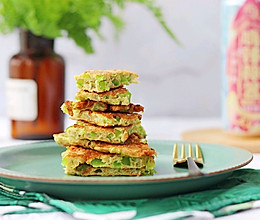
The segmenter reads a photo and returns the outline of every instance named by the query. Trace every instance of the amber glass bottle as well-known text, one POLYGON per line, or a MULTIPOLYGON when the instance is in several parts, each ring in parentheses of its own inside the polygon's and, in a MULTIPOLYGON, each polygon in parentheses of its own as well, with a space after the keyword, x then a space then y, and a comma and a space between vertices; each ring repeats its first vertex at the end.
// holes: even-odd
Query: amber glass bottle
POLYGON ((60 107, 64 100, 64 61, 62 57, 54 52, 53 48, 54 44, 54 40, 49 39, 37 36, 28 31, 20 30, 20 52, 12 57, 9 64, 10 77, 7 83, 7 101, 8 113, 11 120, 11 134, 13 138, 24 139, 48 139, 52 138, 53 133, 58 133, 63 131, 64 127, 63 114, 60 107))

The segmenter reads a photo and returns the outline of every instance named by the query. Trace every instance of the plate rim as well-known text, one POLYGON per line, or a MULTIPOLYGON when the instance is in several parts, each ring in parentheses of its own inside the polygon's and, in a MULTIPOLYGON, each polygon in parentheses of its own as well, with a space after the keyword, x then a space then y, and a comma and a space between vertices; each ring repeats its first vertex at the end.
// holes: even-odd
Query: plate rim
MULTIPOLYGON (((92 178, 82 177, 78 176, 82 179, 69 179, 69 174, 63 178, 49 177, 39 177, 26 175, 12 174, 4 173, 3 170, 7 170, 0 167, 0 178, 5 178, 12 179, 18 181, 28 181, 44 183, 61 184, 117 184, 115 183, 121 184, 144 183, 156 183, 173 181, 178 180, 194 179, 199 178, 207 177, 220 174, 229 172, 242 167, 250 163, 253 159, 253 154, 250 152, 244 149, 232 146, 221 145, 217 145, 219 146, 236 149, 249 153, 252 156, 248 160, 234 166, 228 168, 206 173, 206 175, 198 177, 190 177, 189 175, 170 177, 168 175, 164 177, 162 176, 151 176, 129 177, 124 177, 124 179, 120 179, 120 177, 104 177, 108 179, 104 179, 101 177, 96 177, 92 178)), ((15 147, 28 147, 28 148, 32 145, 39 145, 43 143, 49 143, 51 144, 56 142, 52 141, 40 141, 38 142, 28 143, 8 146, 0 148, 0 153, 5 151, 12 150, 15 147), (9 147, 13 147, 11 150, 9 147)), ((171 142, 176 143, 174 142, 189 143, 196 143, 194 142, 190 142, 178 140, 169 140, 151 139, 147 142, 171 142)), ((204 143, 195 142, 199 144, 215 145, 217 144, 204 143)))

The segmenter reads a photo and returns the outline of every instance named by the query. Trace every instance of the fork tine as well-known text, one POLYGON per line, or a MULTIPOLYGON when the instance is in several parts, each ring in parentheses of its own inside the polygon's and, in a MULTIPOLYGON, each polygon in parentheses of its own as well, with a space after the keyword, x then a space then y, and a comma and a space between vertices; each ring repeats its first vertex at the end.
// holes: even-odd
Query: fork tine
POLYGON ((196 159, 199 163, 203 164, 204 163, 202 154, 200 146, 197 144, 196 145, 196 159))
POLYGON ((186 159, 185 145, 183 144, 182 143, 181 155, 181 159, 186 159))
POLYGON ((193 147, 191 143, 188 146, 188 156, 187 158, 186 155, 186 147, 184 143, 181 144, 181 158, 179 158, 178 147, 178 143, 174 143, 173 150, 172 159, 173 157, 173 164, 174 166, 183 167, 187 167, 187 161, 188 157, 189 157, 193 159, 196 164, 200 167, 203 167, 204 162, 203 159, 202 152, 198 144, 195 145, 195 150, 196 158, 194 155, 193 151, 193 147))
POLYGON ((177 163, 178 159, 178 148, 177 143, 174 144, 173 153, 173 165, 175 165, 177 163))
POLYGON ((189 144, 189 155, 188 153, 189 157, 195 158, 194 157, 192 148, 192 144, 189 144))

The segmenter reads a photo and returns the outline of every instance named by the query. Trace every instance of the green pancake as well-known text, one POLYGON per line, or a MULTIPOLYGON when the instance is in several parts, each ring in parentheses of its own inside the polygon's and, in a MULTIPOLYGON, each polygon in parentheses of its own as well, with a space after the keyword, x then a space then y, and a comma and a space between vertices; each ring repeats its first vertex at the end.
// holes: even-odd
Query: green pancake
POLYGON ((71 136, 70 136, 65 133, 62 133, 58 134, 54 134, 54 139, 57 144, 64 147, 73 145, 76 146, 80 146, 102 152, 107 153, 111 153, 118 154, 122 156, 138 157, 145 156, 155 156, 156 152, 152 148, 151 149, 147 143, 140 139, 135 137, 134 135, 131 135, 124 144, 112 144, 104 142, 98 141, 92 141, 85 139, 76 139, 71 136))
POLYGON ((65 114, 73 115, 73 112, 76 111, 82 111, 87 110, 101 112, 111 112, 128 113, 130 114, 136 112, 144 112, 144 107, 138 104, 134 104, 130 103, 129 105, 111 105, 103 102, 99 102, 90 100, 82 101, 70 101, 66 100, 62 105, 61 108, 65 114))
POLYGON ((153 169, 155 165, 154 158, 153 156, 146 156, 136 157, 122 156, 117 154, 105 153, 86 148, 81 147, 77 146, 69 146, 66 151, 62 153, 62 164, 70 169, 73 169, 77 167, 81 164, 88 164, 94 167, 123 168, 121 169, 130 168, 140 168, 153 169))
POLYGON ((86 176, 152 176, 153 174, 157 172, 153 169, 148 170, 144 168, 130 168, 126 169, 116 168, 107 168, 101 167, 103 168, 97 168, 87 164, 83 164, 81 165, 80 165, 76 168, 73 169, 65 168, 65 173, 69 175, 86 176))
POLYGON ((138 79, 137 81, 138 76, 137 74, 129 71, 123 70, 88 70, 79 75, 74 76, 78 88, 82 90, 86 90, 90 92, 101 92, 108 91, 113 88, 116 88, 124 85, 128 85, 131 83, 138 83, 138 79))
POLYGON ((125 113, 102 112, 91 111, 89 110, 72 109, 68 109, 66 105, 62 105, 61 110, 62 108, 63 112, 69 114, 71 117, 71 119, 78 120, 86 121, 86 122, 100 126, 106 127, 117 126, 127 126, 129 125, 141 123, 141 120, 140 122, 142 116, 136 113, 129 114, 125 113))
POLYGON ((102 153, 97 151, 75 146, 69 146, 66 151, 62 153, 62 165, 65 166, 65 173, 69 175, 92 176, 128 176, 154 175, 155 171, 154 168, 155 164, 153 156, 135 157, 131 157, 121 156, 116 154, 102 153))
POLYGON ((76 94, 75 99, 78 100, 83 101, 90 100, 99 102, 103 102, 112 105, 129 105, 130 103, 131 98, 131 94, 127 89, 123 88, 116 88, 118 89, 114 89, 107 92, 98 93, 86 91, 87 90, 79 90, 76 94))
POLYGON ((121 127, 110 127, 106 128, 93 125, 86 123, 82 121, 77 121, 77 124, 75 124, 67 128, 65 132, 70 136, 74 138, 75 139, 82 139, 95 140, 102 141, 110 143, 123 143, 128 139, 131 134, 136 134, 138 135, 140 139, 145 139, 146 135, 144 128, 140 124, 136 124, 125 127, 119 126, 121 127))

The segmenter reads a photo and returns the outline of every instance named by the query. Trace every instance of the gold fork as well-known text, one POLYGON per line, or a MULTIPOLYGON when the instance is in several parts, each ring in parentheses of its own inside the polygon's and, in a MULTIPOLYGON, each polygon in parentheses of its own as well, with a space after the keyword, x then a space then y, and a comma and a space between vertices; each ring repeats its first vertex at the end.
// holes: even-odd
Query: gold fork
POLYGON ((203 159, 202 152, 200 147, 197 143, 195 146, 195 151, 196 157, 194 157, 192 146, 192 144, 189 144, 188 147, 189 151, 188 153, 188 157, 186 157, 186 155, 185 144, 182 144, 181 147, 181 157, 179 160, 178 153, 178 145, 179 144, 175 143, 173 149, 173 165, 177 167, 188 167, 189 172, 190 176, 199 176, 203 175, 198 167, 203 167, 204 162, 203 159))

